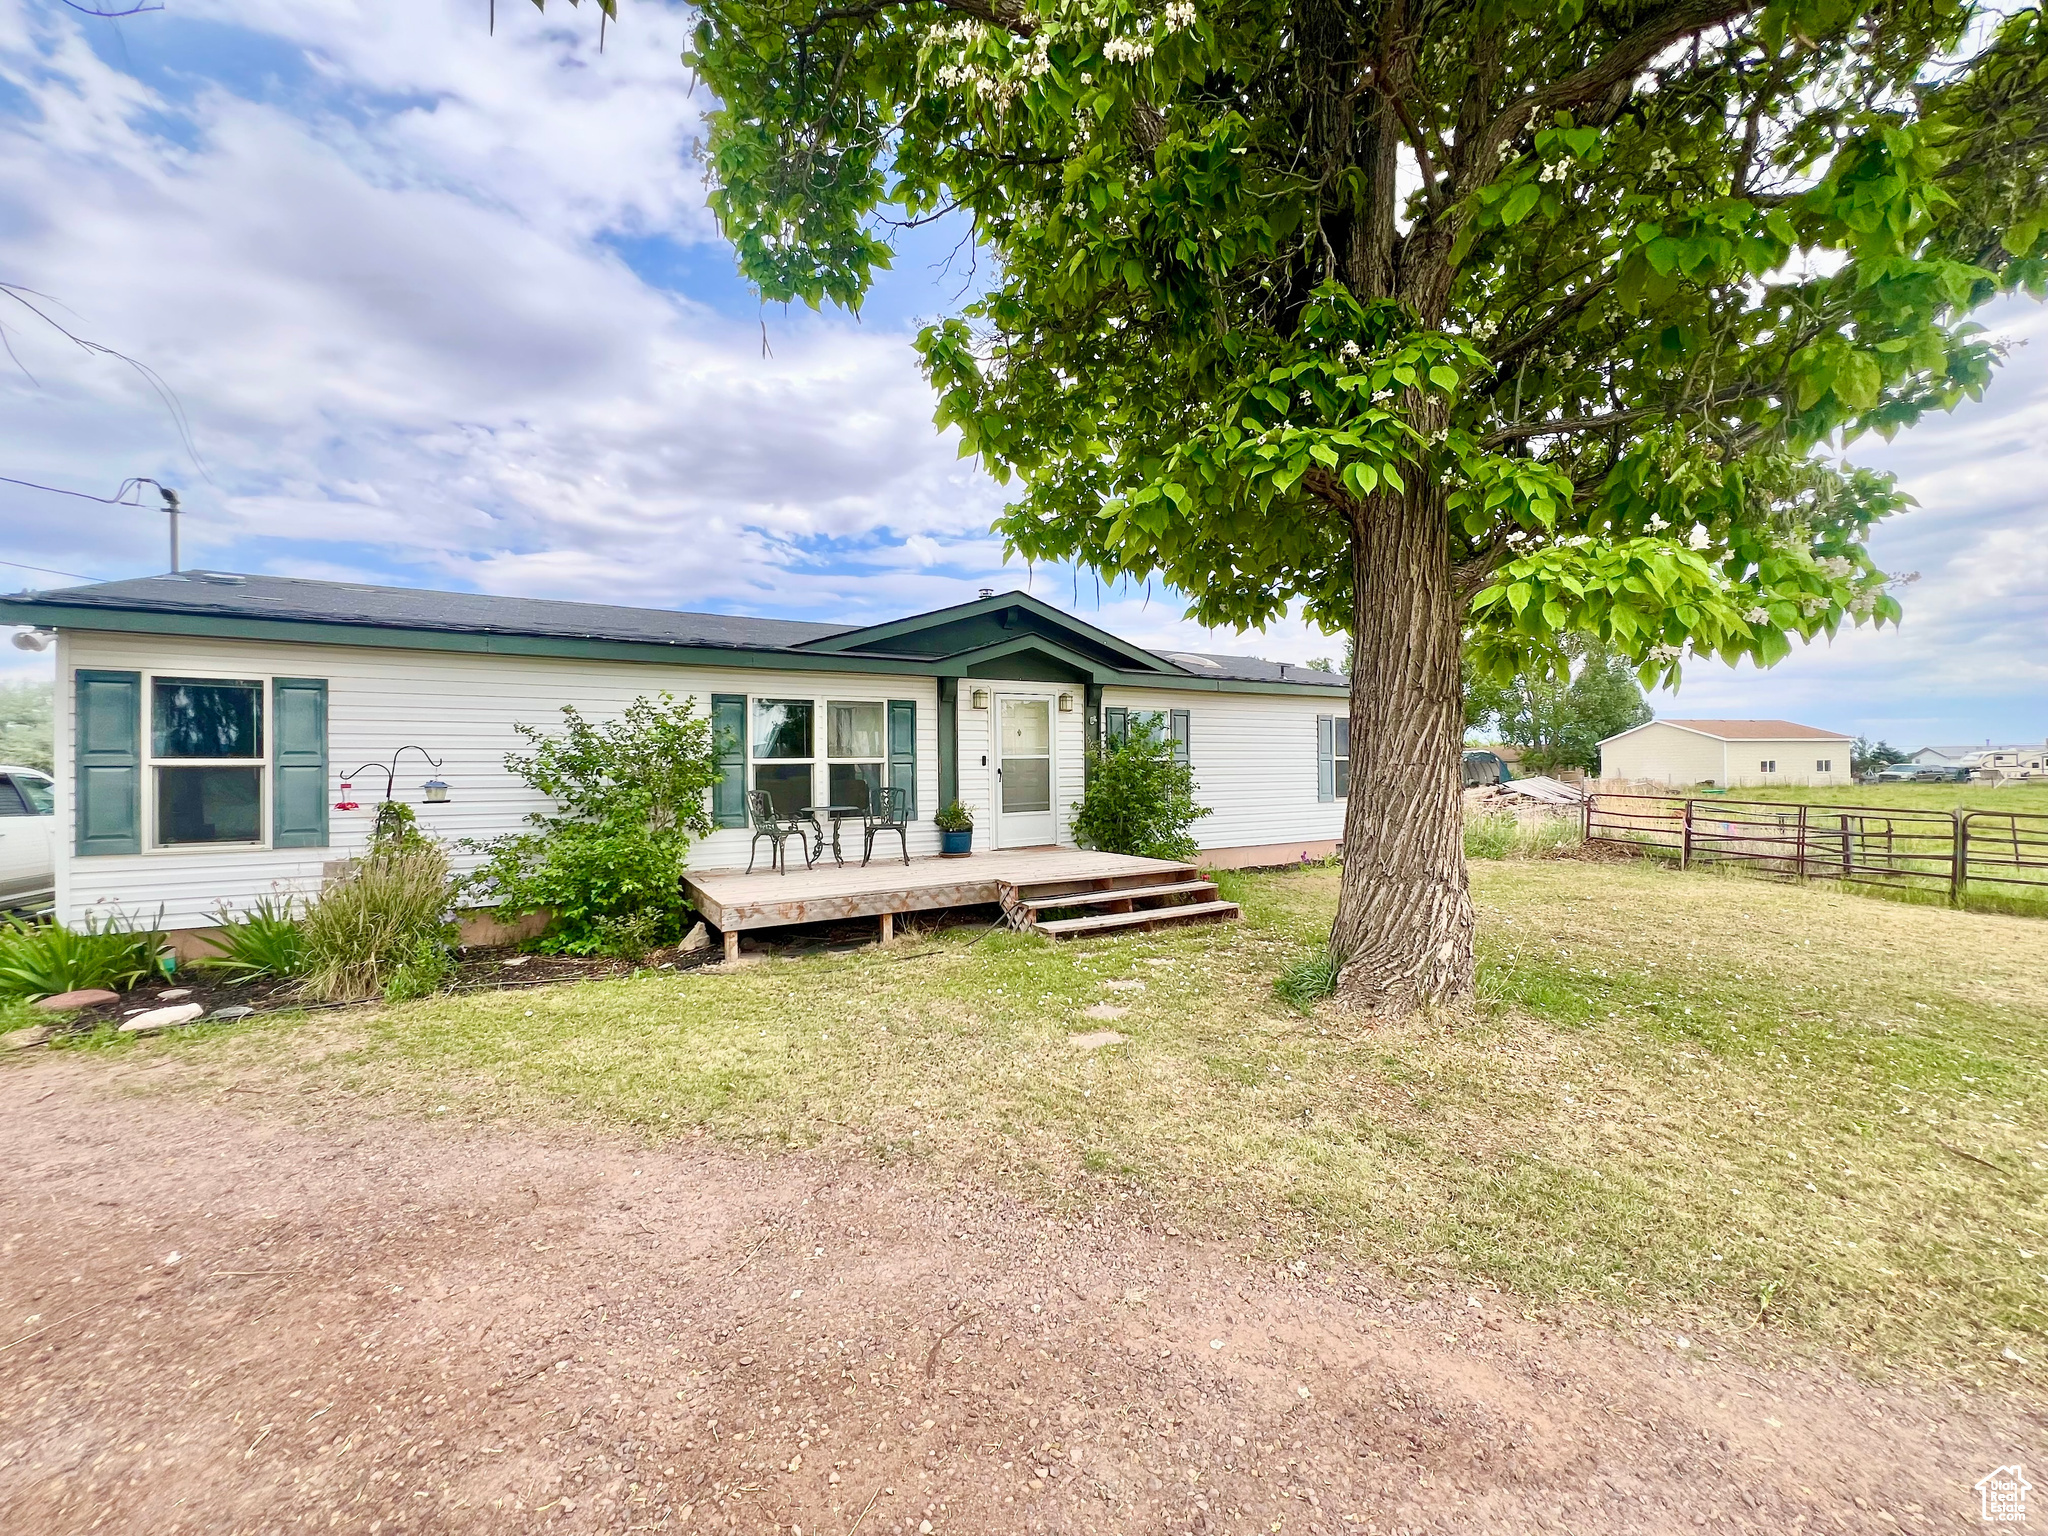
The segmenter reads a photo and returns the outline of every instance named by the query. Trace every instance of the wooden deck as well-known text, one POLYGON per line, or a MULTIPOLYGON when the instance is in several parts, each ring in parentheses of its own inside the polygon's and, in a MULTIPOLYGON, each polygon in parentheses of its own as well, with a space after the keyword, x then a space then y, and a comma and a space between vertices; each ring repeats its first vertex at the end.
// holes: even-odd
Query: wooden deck
POLYGON ((1029 888, 1032 894, 1113 890, 1124 884, 1144 885, 1189 868, 1173 862, 1058 847, 981 852, 963 858, 875 859, 864 868, 850 860, 843 868, 828 863, 787 872, 687 870, 683 888, 706 921, 726 936, 728 954, 735 953, 740 932, 793 924, 877 917, 886 938, 896 914, 999 902, 1001 885, 1029 888))

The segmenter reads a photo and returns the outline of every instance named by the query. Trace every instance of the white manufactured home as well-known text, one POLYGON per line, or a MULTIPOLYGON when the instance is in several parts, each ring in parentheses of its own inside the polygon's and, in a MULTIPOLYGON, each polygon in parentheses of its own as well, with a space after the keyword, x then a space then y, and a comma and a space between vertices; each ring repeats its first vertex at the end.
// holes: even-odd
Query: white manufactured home
POLYGON ((0 622, 55 632, 57 661, 58 917, 70 922, 111 910, 196 930, 271 893, 311 893, 364 844, 386 784, 445 845, 511 832, 544 803, 504 769, 521 724, 553 730, 566 703, 593 719, 615 717, 640 696, 690 697, 717 726, 727 754, 711 806, 718 830, 692 848, 691 871, 743 868, 751 856, 748 792, 765 792, 778 812, 846 803, 882 786, 906 792, 912 858, 940 851, 932 815, 956 797, 974 813, 973 854, 1073 846, 1072 806, 1082 795, 1085 746, 1144 714, 1171 735, 1213 813, 1195 824, 1205 863, 1229 868, 1326 856, 1341 836, 1348 774, 1347 680, 1339 676, 1242 657, 1150 652, 1017 591, 883 624, 861 627, 203 572, 0 597, 0 622))
POLYGON ((1781 720, 1697 720, 1657 719, 1601 741, 1601 778, 1678 786, 1703 785, 1731 788, 1773 785, 1804 786, 1848 785, 1854 782, 1851 764, 1852 738, 1840 733, 1781 720))

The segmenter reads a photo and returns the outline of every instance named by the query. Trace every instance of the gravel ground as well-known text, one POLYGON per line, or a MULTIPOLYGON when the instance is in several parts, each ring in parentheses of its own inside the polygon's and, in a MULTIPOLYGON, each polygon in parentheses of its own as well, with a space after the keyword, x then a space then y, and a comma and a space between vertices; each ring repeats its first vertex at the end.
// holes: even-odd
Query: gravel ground
POLYGON ((996 1194, 807 1155, 748 1157, 688 1139, 654 1152, 604 1135, 452 1126, 338 1098, 277 1113, 265 1088, 133 1092, 180 1074, 144 1050, 119 1057, 45 1056, 0 1070, 0 1118, 11 1171, 0 1212, 0 1531, 522 1532, 966 1533, 1948 1531, 1979 1529, 1972 1482, 2000 1463, 2041 1461, 2048 1421, 2024 1403, 1865 1382, 1825 1366, 1761 1368, 1732 1342, 1532 1321, 1511 1298, 1438 1286, 1432 1294, 1321 1264, 1276 1271, 1142 1215, 1059 1221, 996 1194))

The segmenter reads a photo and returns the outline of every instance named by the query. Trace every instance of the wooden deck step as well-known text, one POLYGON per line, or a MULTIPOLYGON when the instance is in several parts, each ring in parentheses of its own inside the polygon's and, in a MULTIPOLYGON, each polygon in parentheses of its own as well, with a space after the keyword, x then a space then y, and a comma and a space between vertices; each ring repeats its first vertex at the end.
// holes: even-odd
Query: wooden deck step
MULTIPOLYGON (((1239 905, 1229 901, 1211 901, 1120 912, 1104 913, 1074 918, 1040 920, 1035 925, 1038 930, 1054 938, 1081 937, 1115 930, 1210 920, 1234 920, 1242 914, 1239 905)), ((1118 895, 1133 894, 1127 890, 1118 895)))
POLYGON ((1162 884, 1136 884, 1118 888, 1077 891, 1051 895, 1035 895, 1023 897, 1022 904, 1033 912, 1064 907, 1079 907, 1129 900, 1140 897, 1162 897, 1216 892, 1218 888, 1213 880, 1188 880, 1162 884))

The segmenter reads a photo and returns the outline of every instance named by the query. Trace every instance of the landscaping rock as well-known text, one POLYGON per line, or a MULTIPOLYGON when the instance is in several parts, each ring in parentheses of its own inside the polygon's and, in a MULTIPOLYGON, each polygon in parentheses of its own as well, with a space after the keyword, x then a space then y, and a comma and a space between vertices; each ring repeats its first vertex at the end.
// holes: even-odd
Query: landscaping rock
POLYGON ((216 1009, 206 1017, 211 1021, 230 1021, 245 1018, 254 1014, 256 1010, 243 1004, 216 1009))
POLYGON ((207 1012, 202 1004, 186 1003, 169 1007, 149 1010, 130 1019, 121 1026, 121 1033, 147 1033, 188 1023, 207 1012))
POLYGON ((1087 1018, 1101 1020, 1111 1020, 1123 1018, 1130 1011, 1125 1007, 1104 1003, 1098 1003, 1082 1010, 1082 1015, 1087 1018))
POLYGON ((33 1005, 40 1010, 57 1011, 80 1009, 118 1001, 118 993, 104 989, 82 989, 57 994, 40 999, 33 1005))
POLYGON ((47 1042, 53 1034, 52 1028, 47 1026, 37 1026, 13 1031, 0 1036, 0 1049, 11 1051, 39 1046, 47 1042))
POLYGON ((692 952, 708 947, 710 943, 707 927, 703 921, 699 921, 691 928, 678 945, 679 952, 692 952))
POLYGON ((1092 1050, 1125 1042, 1126 1037, 1113 1030, 1106 1029, 1069 1036, 1070 1045, 1086 1050, 1092 1050))
POLYGON ((164 1002, 168 1002, 189 997, 193 989, 186 987, 179 987, 165 990, 157 994, 158 1000, 164 1002))

